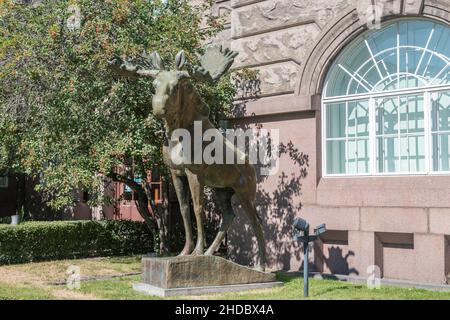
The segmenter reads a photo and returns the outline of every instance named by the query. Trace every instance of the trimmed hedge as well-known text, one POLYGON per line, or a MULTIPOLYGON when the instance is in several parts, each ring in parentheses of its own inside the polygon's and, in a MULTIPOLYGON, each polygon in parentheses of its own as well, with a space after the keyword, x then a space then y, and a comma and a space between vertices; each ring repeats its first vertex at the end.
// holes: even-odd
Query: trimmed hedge
POLYGON ((82 258, 100 256, 135 254, 148 253, 152 248, 152 236, 145 223, 130 221, 118 221, 106 220, 104 221, 66 221, 44 222, 26 222, 16 226, 0 225, 0 264, 6 264, 23 263, 37 261, 82 258))

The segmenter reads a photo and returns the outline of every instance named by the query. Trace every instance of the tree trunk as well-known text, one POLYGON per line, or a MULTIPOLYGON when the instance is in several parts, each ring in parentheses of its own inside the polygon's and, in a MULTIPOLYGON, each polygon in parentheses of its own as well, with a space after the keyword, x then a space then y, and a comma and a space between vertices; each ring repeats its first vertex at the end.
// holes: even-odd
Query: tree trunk
MULTIPOLYGON (((145 187, 145 191, 150 202, 151 207, 158 227, 159 233, 159 252, 163 255, 167 255, 170 251, 169 223, 169 213, 168 198, 166 194, 167 190, 165 185, 163 185, 162 196, 162 203, 156 203, 152 197, 152 192, 150 184, 146 183, 145 187)), ((145 181, 148 181, 145 173, 144 175, 142 175, 146 177, 145 181)), ((166 179, 163 179, 165 184, 166 179)))
POLYGON ((16 214, 22 217, 23 216, 20 215, 25 214, 26 196, 26 182, 25 175, 19 172, 16 176, 16 187, 17 195, 16 206, 17 204, 16 214))
MULTIPOLYGON (((166 224, 168 207, 165 203, 161 204, 156 204, 151 198, 151 193, 149 189, 149 184, 146 182, 144 187, 130 178, 114 173, 110 173, 108 176, 116 182, 124 183, 135 192, 137 193, 138 197, 136 201, 136 205, 139 213, 149 228, 152 234, 154 242, 153 244, 155 249, 159 254, 164 255, 168 254, 170 251, 167 222, 166 224), (151 204, 152 212, 148 209, 151 204)), ((143 181, 147 181, 145 173, 141 176, 144 177, 143 181)))
POLYGON ((136 201, 136 205, 139 213, 149 228, 152 234, 153 240, 153 247, 156 252, 161 253, 159 249, 158 243, 161 241, 157 238, 160 232, 158 226, 153 219, 152 215, 148 207, 148 201, 147 196, 143 193, 138 192, 138 198, 136 201))

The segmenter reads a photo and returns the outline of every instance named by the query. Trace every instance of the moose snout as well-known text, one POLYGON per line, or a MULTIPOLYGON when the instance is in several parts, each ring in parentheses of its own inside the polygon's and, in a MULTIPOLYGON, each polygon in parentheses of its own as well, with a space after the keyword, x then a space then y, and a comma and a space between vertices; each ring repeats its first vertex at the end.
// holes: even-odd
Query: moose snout
POLYGON ((164 116, 166 111, 165 108, 168 98, 168 96, 166 95, 154 95, 152 100, 153 114, 156 116, 164 116))

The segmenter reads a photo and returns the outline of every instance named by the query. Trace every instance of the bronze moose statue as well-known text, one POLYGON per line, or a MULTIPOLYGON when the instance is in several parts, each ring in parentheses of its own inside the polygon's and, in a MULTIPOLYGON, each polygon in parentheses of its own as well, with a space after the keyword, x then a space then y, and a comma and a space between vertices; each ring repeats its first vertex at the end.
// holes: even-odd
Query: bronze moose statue
MULTIPOLYGON (((256 173, 254 167, 247 161, 239 164, 217 163, 207 164, 203 162, 188 161, 180 164, 173 161, 169 144, 165 143, 163 147, 163 153, 164 161, 170 170, 178 199, 186 236, 185 246, 180 255, 213 255, 218 249, 232 223, 235 215, 232 206, 231 199, 234 194, 248 216, 253 230, 257 239, 259 254, 259 260, 256 268, 263 271, 266 263, 266 250, 262 225, 255 206, 256 194, 256 173), (204 190, 205 186, 211 187, 215 192, 218 206, 223 215, 218 233, 208 249, 204 251, 205 235, 203 221, 204 200, 205 196, 204 190), (189 192, 192 197, 192 201, 197 225, 197 241, 194 245, 190 215, 189 192)), ((138 59, 129 61, 115 56, 109 63, 110 67, 120 76, 135 78, 140 77, 149 77, 154 79, 153 83, 155 90, 152 101, 152 111, 155 116, 164 120, 166 136, 170 138, 176 129, 186 129, 194 136, 194 122, 201 123, 202 133, 208 130, 217 130, 209 119, 210 110, 203 100, 190 79, 214 83, 221 78, 230 68, 237 53, 216 45, 207 46, 204 54, 199 57, 200 65, 193 65, 189 64, 183 51, 178 53, 175 60, 176 70, 165 70, 163 62, 158 53, 154 52, 150 55, 145 53, 138 59)), ((237 157, 245 157, 238 148, 221 134, 219 134, 224 149, 228 149, 237 157)), ((171 148, 175 146, 179 141, 172 142, 171 148)))

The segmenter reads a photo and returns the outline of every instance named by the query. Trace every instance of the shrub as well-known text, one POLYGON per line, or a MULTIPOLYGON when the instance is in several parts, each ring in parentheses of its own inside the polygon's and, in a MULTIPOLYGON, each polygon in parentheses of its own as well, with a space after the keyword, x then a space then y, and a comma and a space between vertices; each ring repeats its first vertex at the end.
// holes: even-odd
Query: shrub
POLYGON ((0 217, 0 224, 10 224, 11 222, 11 217, 7 216, 9 217, 0 217))
POLYGON ((142 222, 126 221, 106 221, 66 221, 44 222, 26 222, 16 226, 0 225, 0 264, 23 263, 37 261, 80 258, 99 256, 121 255, 147 253, 152 249, 152 237, 146 225, 142 222))

